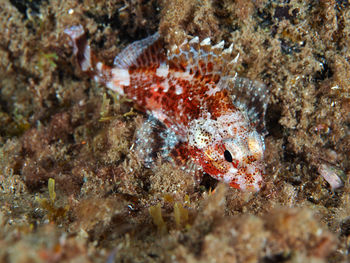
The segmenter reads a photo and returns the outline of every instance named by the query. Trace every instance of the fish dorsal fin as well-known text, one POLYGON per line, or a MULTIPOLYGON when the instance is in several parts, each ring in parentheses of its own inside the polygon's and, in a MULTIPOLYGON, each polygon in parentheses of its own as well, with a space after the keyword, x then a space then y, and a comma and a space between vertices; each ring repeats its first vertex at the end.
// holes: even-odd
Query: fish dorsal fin
POLYGON ((167 58, 169 63, 169 67, 176 70, 183 71, 193 74, 194 77, 204 78, 218 82, 222 77, 227 75, 230 70, 229 64, 232 60, 231 56, 233 45, 226 49, 224 49, 224 41, 212 46, 209 37, 200 42, 198 37, 195 37, 189 41, 185 40, 182 44, 172 46, 168 52, 167 58))
POLYGON ((266 135, 265 120, 265 115, 267 107, 269 100, 269 93, 266 85, 258 81, 251 80, 247 78, 236 76, 228 79, 223 83, 228 91, 234 104, 248 114, 250 120, 259 133, 266 135))
POLYGON ((114 62, 114 67, 122 69, 127 69, 133 66, 139 68, 148 67, 154 65, 158 65, 165 60, 165 54, 163 41, 162 41, 158 32, 144 39, 139 40, 134 42, 130 44, 126 47, 115 57, 114 62))

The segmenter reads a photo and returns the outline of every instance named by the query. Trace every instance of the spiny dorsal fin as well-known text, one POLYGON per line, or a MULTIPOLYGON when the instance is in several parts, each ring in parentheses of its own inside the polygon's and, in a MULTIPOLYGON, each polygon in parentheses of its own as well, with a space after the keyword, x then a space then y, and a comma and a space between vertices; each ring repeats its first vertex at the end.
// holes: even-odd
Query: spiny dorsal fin
POLYGON ((196 77, 203 78, 210 78, 216 82, 221 78, 229 74, 230 68, 228 64, 232 61, 231 55, 233 44, 227 49, 223 49, 224 45, 224 41, 212 46, 209 37, 200 42, 198 37, 194 37, 189 41, 185 40, 180 46, 174 45, 168 52, 167 60, 168 59, 170 68, 177 70, 180 70, 188 72, 196 77))
POLYGON ((156 33, 144 39, 134 42, 129 45, 116 56, 114 60, 114 66, 118 68, 124 69, 128 69, 130 67, 134 66, 138 68, 146 67, 154 65, 158 65, 165 60, 165 53, 163 45, 163 41, 161 40, 158 31, 156 33))
POLYGON ((247 113, 249 118, 252 123, 260 133, 266 135, 265 120, 265 115, 267 107, 269 100, 269 93, 266 85, 260 82, 237 76, 227 79, 223 84, 229 92, 234 104, 239 108, 243 109, 247 113))

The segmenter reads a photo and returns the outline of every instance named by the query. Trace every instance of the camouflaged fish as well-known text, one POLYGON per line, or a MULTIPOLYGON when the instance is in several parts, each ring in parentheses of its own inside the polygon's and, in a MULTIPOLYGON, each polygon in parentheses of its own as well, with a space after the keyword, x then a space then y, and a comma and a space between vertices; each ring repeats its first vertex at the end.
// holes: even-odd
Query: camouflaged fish
POLYGON ((239 189, 258 191, 262 186, 264 174, 264 164, 263 160, 264 148, 264 116, 267 104, 267 92, 264 84, 239 77, 229 69, 235 61, 232 57, 232 45, 225 50, 223 41, 212 47, 209 38, 199 41, 198 36, 184 42, 179 46, 174 46, 166 52, 164 43, 158 33, 129 45, 115 58, 113 66, 109 66, 97 60, 87 43, 83 26, 74 26, 64 31, 71 38, 74 53, 82 70, 90 74, 97 82, 102 83, 113 90, 132 99, 137 105, 151 116, 139 133, 136 143, 142 156, 146 163, 150 164, 154 157, 154 149, 151 145, 162 140, 164 144, 159 148, 163 157, 171 157, 184 163, 189 159, 202 171, 219 180, 227 183, 231 186, 239 189), (164 128, 158 138, 152 136, 157 121, 161 122, 164 128))

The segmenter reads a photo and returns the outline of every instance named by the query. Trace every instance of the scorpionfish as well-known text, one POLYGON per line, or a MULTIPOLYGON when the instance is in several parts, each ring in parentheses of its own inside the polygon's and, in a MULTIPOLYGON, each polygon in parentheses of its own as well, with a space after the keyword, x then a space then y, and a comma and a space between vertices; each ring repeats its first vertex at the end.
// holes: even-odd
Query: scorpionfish
POLYGON ((170 156, 184 164, 190 160, 201 173, 205 172, 217 180, 226 182, 232 187, 244 190, 257 191, 263 186, 264 169, 264 117, 267 105, 267 93, 266 86, 259 82, 240 77, 230 69, 237 59, 232 57, 232 45, 224 50, 224 41, 212 46, 209 38, 199 41, 198 36, 185 41, 180 45, 174 45, 167 52, 164 42, 158 33, 141 40, 133 42, 115 57, 113 66, 109 66, 98 60, 88 44, 83 26, 79 25, 66 29, 65 33, 70 37, 74 54, 82 71, 87 73, 98 82, 103 84, 112 90, 133 100, 137 106, 152 117, 146 122, 136 142, 146 163, 150 163, 154 152, 150 144, 163 141, 164 145, 160 147, 163 156, 170 156), (159 122, 165 127, 163 133, 152 139, 148 138, 156 126, 155 122, 159 122))

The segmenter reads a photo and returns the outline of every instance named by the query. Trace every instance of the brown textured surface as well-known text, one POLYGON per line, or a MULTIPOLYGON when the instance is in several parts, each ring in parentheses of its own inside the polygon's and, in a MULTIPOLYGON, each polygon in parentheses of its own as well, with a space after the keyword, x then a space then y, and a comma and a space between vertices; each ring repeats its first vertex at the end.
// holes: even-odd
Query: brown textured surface
POLYGON ((349 153, 350 71, 350 6, 348 1, 290 1, 289 5, 276 1, 154 1, 13 1, 0 2, 0 205, 0 262, 105 262, 109 257, 117 262, 244 262, 347 262, 350 243, 349 153), (241 55, 234 69, 243 76, 262 81, 270 88, 271 100, 267 113, 266 161, 267 175, 265 188, 255 195, 218 185, 212 194, 216 182, 205 177, 200 186, 193 177, 168 163, 159 161, 152 169, 146 169, 131 151, 135 129, 140 126, 143 116, 132 109, 133 105, 124 98, 119 98, 88 79, 77 70, 67 38, 63 34, 64 28, 81 23, 89 32, 89 41, 101 60, 111 63, 115 55, 127 44, 151 34, 158 29, 169 45, 182 42, 187 36, 211 37, 215 43, 223 39, 228 43, 234 42, 234 52, 241 55), (324 164, 345 181, 344 187, 333 191, 319 173, 319 166, 324 164), (40 198, 49 198, 47 183, 48 178, 55 178, 57 199, 49 209, 41 205, 40 198), (153 222, 158 222, 148 208, 160 205, 167 231, 162 233, 153 222), (174 210, 181 203, 187 212, 182 211, 182 225, 175 222, 174 210), (63 217, 57 212, 65 206, 69 212, 63 217))

